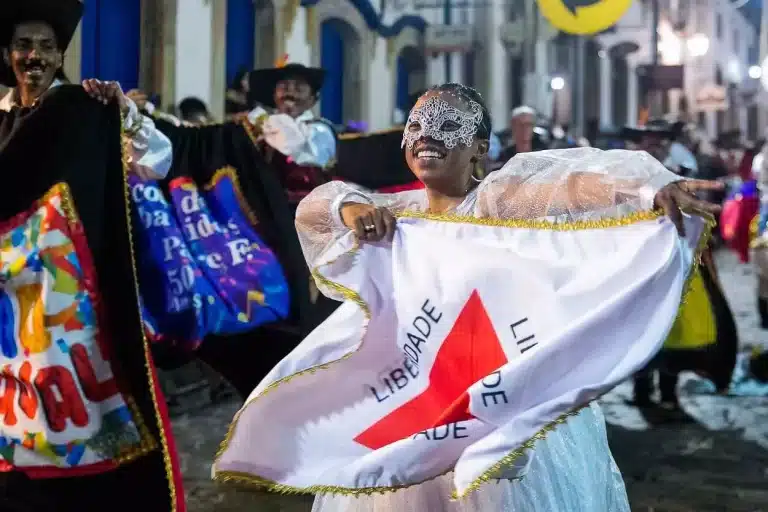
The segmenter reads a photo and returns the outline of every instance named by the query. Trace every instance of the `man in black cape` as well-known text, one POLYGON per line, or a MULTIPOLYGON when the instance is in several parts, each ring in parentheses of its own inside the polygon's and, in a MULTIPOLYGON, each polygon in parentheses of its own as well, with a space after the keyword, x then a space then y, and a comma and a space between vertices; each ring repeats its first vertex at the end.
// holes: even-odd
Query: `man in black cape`
POLYGON ((0 28, 0 82, 19 86, 4 98, 0 114, 0 165, 5 177, 0 192, 0 362, 3 369, 0 426, 0 510, 10 512, 183 510, 183 493, 167 415, 139 315, 126 188, 126 171, 157 176, 157 143, 168 140, 152 132, 153 125, 130 110, 116 85, 89 80, 90 90, 57 82, 63 55, 82 14, 82 3, 75 0, 29 0, 4 5, 0 28), (125 123, 115 102, 128 109, 125 123))
MULTIPOLYGON (((7 243, 20 235, 25 217, 50 206, 50 200, 60 200, 70 222, 68 229, 58 227, 59 232, 72 238, 74 248, 62 259, 50 259, 50 275, 68 272, 80 288, 86 288, 95 313, 97 340, 87 343, 88 351, 78 350, 79 343, 69 336, 86 317, 72 316, 56 344, 63 353, 72 353, 73 371, 51 345, 44 354, 46 359, 31 359, 21 351, 4 352, 0 360, 13 369, 3 375, 6 404, 3 427, 0 482, 0 510, 26 512, 82 511, 87 512, 148 510, 159 511, 183 510, 183 492, 174 458, 173 438, 138 311, 136 281, 130 232, 130 222, 119 114, 116 105, 105 106, 90 98, 81 87, 62 85, 43 95, 34 109, 0 112, 0 166, 4 171, 4 182, 0 192, 0 222, 3 251, 11 251, 7 243), (22 397, 13 401, 12 391, 25 389, 42 405, 36 414, 24 407, 22 397), (65 423, 53 421, 62 414, 80 427, 101 421, 102 427, 89 437, 65 423), (16 420, 24 415, 31 417, 26 427, 41 437, 31 443, 18 434, 16 420), (47 360, 68 380, 47 382, 34 374, 43 375, 47 360), (65 393, 65 383, 75 378, 85 395, 65 393), (52 431, 65 446, 46 448, 47 432, 52 431), (122 411, 121 429, 110 434, 114 411, 122 411), (106 437, 126 435, 124 445, 111 446, 106 437), (98 367, 101 379, 86 378, 98 367), (81 273, 72 270, 73 259, 83 269, 81 273), (26 364, 31 363, 32 374, 23 372, 26 364), (132 424, 139 435, 131 441, 132 424), (125 403, 124 407, 112 410, 113 403, 125 403), (86 418, 76 413, 85 407, 86 418), (75 359, 79 353, 87 359, 75 359)), ((7 266, 1 270, 0 285, 10 297, 14 291, 7 266)), ((50 291, 37 296, 46 311, 55 307, 50 291)), ((48 332, 36 331, 35 337, 52 334, 51 320, 47 320, 48 332)), ((4 341, 23 342, 22 334, 4 341)), ((15 325, 5 316, 4 330, 15 325)), ((33 260, 26 261, 29 273, 34 270, 33 260)))

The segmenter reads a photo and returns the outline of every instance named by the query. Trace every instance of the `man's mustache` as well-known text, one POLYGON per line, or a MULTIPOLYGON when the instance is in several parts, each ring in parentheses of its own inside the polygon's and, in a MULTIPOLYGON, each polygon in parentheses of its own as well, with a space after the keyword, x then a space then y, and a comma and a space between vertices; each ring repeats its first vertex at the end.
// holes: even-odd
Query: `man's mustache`
POLYGON ((282 101, 289 101, 298 102, 298 100, 295 96, 289 95, 285 95, 279 98, 282 101))
POLYGON ((47 63, 41 59, 32 59, 28 60, 25 60, 23 64, 25 68, 37 67, 41 67, 42 68, 47 66, 47 63))

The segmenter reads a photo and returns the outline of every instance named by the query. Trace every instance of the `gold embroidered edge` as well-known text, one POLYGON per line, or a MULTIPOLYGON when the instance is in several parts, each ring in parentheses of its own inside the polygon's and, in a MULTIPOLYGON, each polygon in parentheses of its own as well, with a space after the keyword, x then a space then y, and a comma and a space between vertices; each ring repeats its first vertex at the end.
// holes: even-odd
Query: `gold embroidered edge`
MULTIPOLYGON (((581 230, 617 227, 660 218, 665 214, 659 211, 641 211, 622 217, 557 223, 545 221, 518 219, 510 220, 439 214, 431 214, 415 211, 404 211, 397 214, 398 218, 417 218, 448 222, 501 227, 559 230, 581 230)), ((213 481, 282 494, 333 494, 349 496, 367 496, 398 491, 434 480, 452 472, 451 468, 441 473, 419 482, 404 485, 355 488, 337 486, 317 485, 300 488, 283 484, 250 473, 231 471, 215 471, 213 481)), ((357 242, 354 247, 336 258, 313 269, 312 274, 317 281, 355 303, 363 310, 366 320, 362 328, 363 334, 358 348, 336 360, 314 366, 279 379, 269 385, 258 395, 247 401, 236 414, 215 457, 214 468, 229 444, 241 415, 248 406, 269 392, 299 376, 316 373, 350 357, 360 350, 364 341, 370 317, 370 309, 358 293, 321 275, 320 268, 332 265, 340 259, 355 255, 360 248, 357 242)), ((601 397, 597 397, 588 403, 574 408, 555 419, 493 465, 470 484, 464 492, 453 491, 451 499, 459 500, 479 489, 482 485, 498 478, 504 468, 512 464, 538 441, 545 439, 547 435, 570 418, 577 415, 593 401, 601 397)), ((705 225, 695 250, 694 263, 686 278, 681 304, 687 299, 694 270, 700 263, 702 253, 709 243, 714 222, 713 216, 704 213, 687 211, 704 218, 705 225)))
POLYGON ((226 166, 217 170, 214 175, 208 183, 203 186, 204 190, 209 191, 218 184, 220 180, 228 176, 232 182, 235 194, 239 205, 242 211, 243 211, 253 227, 257 227, 259 223, 258 219, 245 198, 240 185, 239 177, 235 168, 231 166, 226 166))
POLYGON ((545 230, 568 231, 611 228, 629 225, 644 221, 654 220, 663 217, 663 212, 650 210, 635 212, 625 216, 616 218, 606 218, 571 221, 553 221, 529 219, 514 219, 482 218, 449 214, 435 214, 409 210, 405 210, 395 215, 399 218, 425 219, 444 222, 499 227, 545 230))
POLYGON ((130 140, 125 135, 123 128, 123 120, 121 114, 121 131, 122 171, 124 194, 124 204, 128 233, 128 237, 134 292, 136 299, 137 311, 145 359, 145 368, 156 418, 157 425, 160 436, 164 466, 169 487, 169 495, 171 503, 171 512, 177 512, 177 491, 168 439, 163 422, 157 395, 156 388, 159 384, 155 380, 152 365, 151 349, 144 328, 144 318, 138 305, 140 301, 140 296, 133 230, 131 219, 131 191, 128 178, 130 170, 130 140))

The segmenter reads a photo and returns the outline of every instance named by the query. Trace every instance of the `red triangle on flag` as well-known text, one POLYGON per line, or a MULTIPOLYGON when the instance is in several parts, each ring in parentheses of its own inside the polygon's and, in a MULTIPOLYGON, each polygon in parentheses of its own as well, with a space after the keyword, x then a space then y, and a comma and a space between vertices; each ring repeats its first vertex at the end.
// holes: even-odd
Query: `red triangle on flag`
POLYGON ((420 394, 376 422, 355 438, 356 442, 373 450, 378 449, 431 428, 474 418, 469 411, 469 396, 467 391, 469 387, 507 363, 507 358, 481 299, 475 289, 439 349, 429 374, 429 386, 420 394))

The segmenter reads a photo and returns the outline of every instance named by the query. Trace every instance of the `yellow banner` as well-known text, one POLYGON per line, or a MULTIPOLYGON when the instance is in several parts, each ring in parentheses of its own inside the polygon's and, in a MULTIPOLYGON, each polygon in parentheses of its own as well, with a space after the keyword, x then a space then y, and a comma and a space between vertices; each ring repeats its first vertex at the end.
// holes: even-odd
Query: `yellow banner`
POLYGON ((620 18, 624 15, 631 4, 631 0, 536 0, 543 16, 556 28, 568 34, 589 35, 604 31, 616 24, 620 18))

